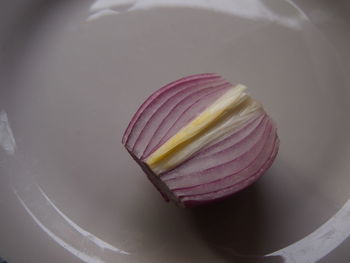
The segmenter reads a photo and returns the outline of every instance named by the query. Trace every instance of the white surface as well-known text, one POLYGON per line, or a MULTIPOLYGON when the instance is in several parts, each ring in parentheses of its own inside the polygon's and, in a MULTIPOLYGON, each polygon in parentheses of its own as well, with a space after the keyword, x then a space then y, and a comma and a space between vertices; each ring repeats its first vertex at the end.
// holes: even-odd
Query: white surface
POLYGON ((306 3, 286 1, 165 1, 89 1, 82 3, 60 3, 44 5, 36 1, 23 3, 14 1, 2 17, 0 46, 2 51, 0 98, 0 257, 12 262, 213 262, 347 262, 349 253, 342 248, 349 243, 349 134, 349 83, 350 63, 347 7, 345 2, 310 1, 306 3), (271 170, 253 187, 222 203, 194 210, 182 210, 164 202, 120 144, 122 133, 135 110, 152 91, 180 77, 200 72, 218 72, 233 83, 244 82, 276 121, 281 139, 281 150, 271 170), (16 16, 21 17, 18 23, 11 19, 16 16))

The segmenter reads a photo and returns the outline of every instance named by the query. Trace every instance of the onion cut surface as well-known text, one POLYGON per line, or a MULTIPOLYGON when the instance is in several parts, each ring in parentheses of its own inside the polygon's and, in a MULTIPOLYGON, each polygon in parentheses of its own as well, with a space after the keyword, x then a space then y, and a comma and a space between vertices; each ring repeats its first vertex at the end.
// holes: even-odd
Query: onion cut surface
POLYGON ((183 78, 167 85, 155 92, 143 103, 133 117, 123 136, 122 142, 130 154, 141 167, 166 200, 170 200, 183 207, 194 206, 211 202, 225 198, 247 187, 260 178, 272 164, 278 152, 279 142, 275 125, 259 103, 252 98, 245 92, 246 87, 241 84, 234 86, 217 74, 208 73, 194 75, 183 78))

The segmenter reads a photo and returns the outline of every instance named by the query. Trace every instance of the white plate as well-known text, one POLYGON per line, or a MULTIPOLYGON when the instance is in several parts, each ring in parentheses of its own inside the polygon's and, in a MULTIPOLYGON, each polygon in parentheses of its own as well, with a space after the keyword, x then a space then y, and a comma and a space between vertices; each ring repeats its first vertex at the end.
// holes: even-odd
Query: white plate
POLYGON ((0 93, 0 256, 10 263, 65 262, 269 262, 348 262, 350 241, 349 138, 350 12, 348 1, 227 0, 207 1, 163 0, 101 1, 10 1, 1 8, 0 38, 1 66, 0 93), (140 104, 151 92, 165 84, 184 76, 204 72, 217 72, 233 82, 246 83, 252 94, 262 102, 277 123, 281 140, 280 152, 270 171, 252 187, 221 203, 195 209, 180 209, 171 204, 165 203, 121 145, 121 136, 129 120, 140 104))

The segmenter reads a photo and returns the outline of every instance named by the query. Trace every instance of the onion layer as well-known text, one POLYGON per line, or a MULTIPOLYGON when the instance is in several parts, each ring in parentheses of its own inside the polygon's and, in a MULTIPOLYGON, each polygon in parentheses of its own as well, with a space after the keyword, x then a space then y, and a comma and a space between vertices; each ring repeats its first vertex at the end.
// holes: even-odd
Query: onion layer
POLYGON ((225 198, 247 187, 260 178, 271 165, 278 153, 279 141, 275 125, 259 103, 245 93, 245 87, 241 85, 234 86, 217 74, 209 73, 189 76, 168 84, 151 95, 141 106, 135 114, 124 134, 122 142, 128 151, 141 167, 166 200, 170 200, 183 207, 194 206, 211 202, 225 198))

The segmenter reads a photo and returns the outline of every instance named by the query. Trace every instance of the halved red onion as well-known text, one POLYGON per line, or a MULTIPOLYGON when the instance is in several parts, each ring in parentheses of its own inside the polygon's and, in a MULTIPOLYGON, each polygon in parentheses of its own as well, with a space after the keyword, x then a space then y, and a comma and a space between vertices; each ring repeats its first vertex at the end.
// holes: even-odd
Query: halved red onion
POLYGON ((257 180, 271 165, 277 154, 279 145, 279 141, 274 123, 259 104, 244 92, 245 88, 241 84, 235 87, 219 75, 210 73, 189 76, 168 84, 151 95, 141 106, 135 114, 124 134, 122 142, 128 151, 141 167, 166 200, 170 200, 183 207, 188 207, 207 203, 225 198, 247 187, 257 180))

